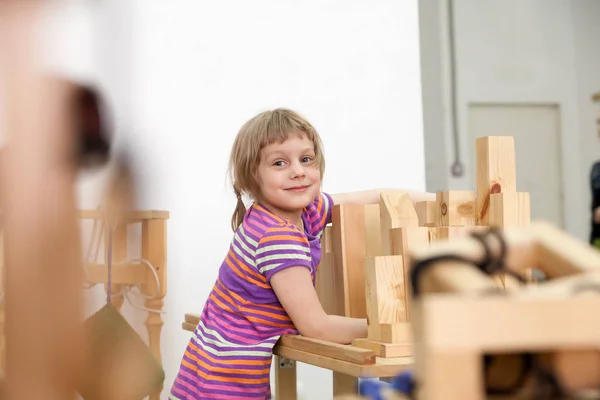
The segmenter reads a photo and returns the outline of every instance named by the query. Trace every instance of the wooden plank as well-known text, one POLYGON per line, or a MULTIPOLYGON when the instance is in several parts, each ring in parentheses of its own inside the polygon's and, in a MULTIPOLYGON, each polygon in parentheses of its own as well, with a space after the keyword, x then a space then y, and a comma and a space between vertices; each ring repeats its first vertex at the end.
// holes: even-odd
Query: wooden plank
POLYGON ((370 365, 375 363, 376 354, 371 350, 354 347, 350 345, 344 345, 317 339, 308 338, 297 335, 282 335, 278 342, 281 346, 289 347, 310 353, 316 354, 335 359, 358 364, 370 365))
POLYGON ((337 372, 333 372, 333 393, 334 397, 354 394, 358 394, 358 378, 353 376, 337 372))
POLYGON ((528 226, 530 223, 530 195, 526 192, 512 192, 510 193, 505 193, 491 194, 490 199, 489 225, 495 227, 504 228, 528 226))
POLYGON ((424 227, 431 227, 436 226, 437 216, 437 211, 438 209, 436 201, 422 201, 416 203, 415 208, 418 216, 419 226, 424 227))
POLYGON ((367 257, 371 257, 383 255, 381 235, 381 227, 380 208, 379 204, 370 204, 365 206, 365 226, 366 234, 365 238, 366 242, 366 249, 365 254, 367 257))
POLYGON ((183 322, 182 325, 182 329, 185 330, 192 332, 194 332, 197 326, 197 324, 187 323, 189 322, 183 322))
POLYGON ((437 217, 437 226, 468 226, 475 225, 475 195, 474 191, 463 190, 463 191, 456 190, 452 191, 445 191, 436 193, 437 217))
POLYGON ((477 216, 476 223, 479 225, 489 225, 489 219, 490 197, 493 194, 509 192, 516 192, 516 162, 514 138, 510 136, 489 136, 476 139, 476 164, 477 178, 476 182, 477 188, 477 216))
MULTIPOLYGON (((383 323, 392 323, 406 321, 406 309, 404 287, 404 276, 402 266, 402 256, 381 256, 379 257, 371 257, 365 258, 365 285, 367 308, 367 317, 370 325, 377 325, 383 323)), ((381 340, 381 338, 368 336, 375 340, 381 340)))
POLYGON ((524 349, 535 351, 553 349, 581 348, 589 345, 597 348, 600 331, 600 318, 591 317, 600 306, 600 298, 596 296, 572 296, 572 290, 566 290, 563 296, 538 294, 543 283, 536 287, 527 287, 508 296, 452 296, 431 294, 419 300, 423 327, 427 325, 427 337, 421 335, 420 339, 426 338, 428 345, 453 351, 480 351, 501 352, 520 351, 524 349), (511 335, 506 335, 506 326, 511 326, 511 335))
MULTIPOLYGON (((337 303, 334 259, 331 242, 332 230, 332 226, 327 226, 321 239, 322 247, 322 253, 321 258, 316 275, 316 283, 315 287, 318 297, 325 312, 330 315, 343 315, 343 310, 340 310, 337 303)), ((339 281, 338 285, 342 283, 339 281)))
POLYGON ((360 338, 362 339, 355 339, 352 344, 353 346, 371 350, 379 357, 387 358, 404 357, 409 357, 413 355, 413 343, 386 343, 369 339, 360 338))
POLYGON ((334 257, 336 302, 341 315, 358 318, 366 318, 366 308, 364 272, 364 260, 366 253, 366 244, 365 214, 363 205, 351 204, 342 204, 333 206, 332 225, 332 245, 334 257))
POLYGON ((405 306, 406 313, 405 320, 410 320, 410 308, 409 304, 411 296, 410 273, 410 259, 409 254, 412 249, 419 248, 428 247, 430 243, 430 228, 426 227, 407 227, 403 228, 395 228, 390 231, 392 250, 393 254, 401 254, 403 258, 402 261, 402 270, 404 286, 404 295, 403 302, 405 306))
POLYGON ((185 314, 184 318, 185 322, 190 323, 196 325, 199 323, 200 318, 200 314, 195 314, 191 313, 189 314, 185 314))
POLYGON ((393 323, 383 323, 377 324, 373 323, 368 326, 368 339, 379 341, 385 343, 393 343, 408 344, 412 341, 411 325, 406 322, 395 322, 393 323))
POLYGON ((412 357, 393 358, 378 358, 375 364, 369 365, 363 365, 335 359, 319 355, 280 345, 276 345, 273 353, 290 359, 333 371, 361 378, 394 377, 404 371, 411 370, 413 366, 413 361, 412 357))
MULTIPOLYGON (((160 219, 169 219, 170 215, 169 211, 159 210, 143 210, 139 211, 132 211, 125 214, 124 219, 130 222, 138 222, 143 220, 160 219)), ((101 220, 105 218, 106 216, 103 210, 78 210, 78 215, 80 219, 88 219, 101 220)))
POLYGON ((419 223, 418 216, 407 191, 390 191, 381 193, 380 202, 381 233, 382 247, 382 255, 392 255, 391 241, 390 236, 390 230, 394 228, 407 227, 418 227, 419 223))
POLYGON ((295 361, 287 359, 276 354, 273 359, 275 372, 275 399, 297 400, 297 373, 295 361))

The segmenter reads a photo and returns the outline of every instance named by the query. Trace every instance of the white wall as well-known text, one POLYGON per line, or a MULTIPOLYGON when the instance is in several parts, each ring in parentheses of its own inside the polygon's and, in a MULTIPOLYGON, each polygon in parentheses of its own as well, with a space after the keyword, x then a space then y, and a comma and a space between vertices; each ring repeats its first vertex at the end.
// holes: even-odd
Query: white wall
POLYGON ((433 63, 423 65, 425 107, 424 116, 429 125, 425 125, 427 172, 427 189, 433 191, 448 189, 470 189, 475 167, 470 164, 474 143, 469 143, 468 124, 468 105, 473 102, 498 103, 557 103, 561 109, 564 209, 566 229, 583 240, 587 240, 589 222, 589 203, 588 174, 592 161, 599 157, 600 144, 595 133, 595 111, 590 101, 590 94, 600 89, 600 53, 595 42, 600 34, 600 28, 595 20, 600 13, 600 1, 531 0, 490 0, 483 2, 476 0, 454 0, 454 20, 456 55, 458 123, 462 158, 467 172, 461 179, 451 176, 450 169, 453 158, 448 66, 447 0, 420 0, 423 40, 421 46, 424 56, 433 61, 441 60, 443 66, 433 63), (443 144, 447 151, 443 157, 435 143, 443 144))
MULTIPOLYGON (((225 173, 228 155, 235 133, 246 120, 266 108, 288 106, 306 115, 321 133, 328 163, 323 189, 331 192, 357 190, 375 187, 425 188, 419 55, 417 1, 380 0, 369 2, 341 0, 280 1, 276 2, 232 0, 213 2, 193 0, 183 1, 107 0, 93 5, 95 45, 101 46, 81 75, 99 78, 117 109, 118 134, 135 149, 141 195, 139 208, 167 209, 172 213, 168 225, 168 290, 162 344, 163 361, 167 374, 163 399, 174 378, 190 334, 180 328, 185 312, 200 312, 214 282, 231 237, 229 222, 236 200, 227 185, 225 173)), ((298 377, 305 399, 331 399, 331 372, 300 364, 298 377)), ((81 182, 81 204, 94 207, 102 179, 89 177, 81 182)), ((145 335, 141 315, 127 307, 126 314, 133 317, 141 333, 145 335)), ((100 292, 96 304, 102 304, 100 292)))

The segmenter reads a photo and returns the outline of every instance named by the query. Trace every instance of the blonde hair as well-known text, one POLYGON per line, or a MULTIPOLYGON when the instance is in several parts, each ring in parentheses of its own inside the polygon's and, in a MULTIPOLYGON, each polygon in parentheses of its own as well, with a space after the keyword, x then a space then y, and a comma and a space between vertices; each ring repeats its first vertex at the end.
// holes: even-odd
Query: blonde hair
POLYGON ((322 177, 324 173, 325 164, 321 139, 315 128, 304 118, 293 111, 284 107, 260 113, 248 121, 242 126, 235 139, 232 148, 229 163, 229 173, 234 192, 237 198, 237 204, 233 214, 231 222, 234 233, 242 222, 247 209, 242 200, 242 195, 246 194, 256 200, 260 197, 260 187, 256 179, 256 171, 260 163, 261 150, 266 146, 276 142, 280 143, 295 134, 301 137, 305 135, 314 144, 315 158, 315 163, 319 168, 322 177))

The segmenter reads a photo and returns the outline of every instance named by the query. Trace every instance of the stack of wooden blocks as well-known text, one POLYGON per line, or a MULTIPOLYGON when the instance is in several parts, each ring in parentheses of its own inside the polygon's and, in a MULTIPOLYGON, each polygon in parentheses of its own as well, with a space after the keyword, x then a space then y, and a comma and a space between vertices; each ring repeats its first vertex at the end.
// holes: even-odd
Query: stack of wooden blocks
MULTIPOLYGON (((380 203, 373 205, 334 205, 331 225, 327 227, 322 240, 323 255, 317 276, 317 291, 326 313, 368 319, 368 338, 353 341, 354 346, 374 351, 380 357, 395 357, 412 356, 412 351, 408 257, 410 249, 429 245, 433 242, 461 236, 473 230, 484 230, 492 226, 500 228, 526 226, 530 223, 530 193, 517 192, 515 145, 512 136, 495 136, 476 139, 476 191, 446 191, 437 193, 436 201, 413 204, 407 192, 393 191, 382 193, 380 203)), ((497 284, 507 287, 515 281, 502 278, 497 284)))

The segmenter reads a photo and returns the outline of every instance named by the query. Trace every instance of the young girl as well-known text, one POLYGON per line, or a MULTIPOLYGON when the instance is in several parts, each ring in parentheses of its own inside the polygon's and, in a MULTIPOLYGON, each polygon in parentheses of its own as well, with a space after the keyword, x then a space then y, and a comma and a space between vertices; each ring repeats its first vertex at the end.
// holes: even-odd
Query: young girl
MULTIPOLYGON (((256 115, 242 127, 233 144, 230 161, 233 185, 238 201, 232 220, 234 235, 227 255, 219 270, 218 278, 202 312, 200 320, 185 352, 178 375, 171 390, 170 399, 270 399, 270 371, 273 347, 282 334, 297 334, 339 343, 347 343, 367 335, 367 320, 325 314, 315 291, 315 278, 321 255, 320 239, 325 226, 330 222, 333 205, 343 203, 378 204, 380 190, 334 195, 319 192, 325 165, 321 141, 318 134, 308 121, 291 110, 277 109, 256 115), (247 211, 242 201, 243 194, 250 195, 254 202, 247 211)), ((434 194, 410 193, 413 201, 434 200, 434 194)))

